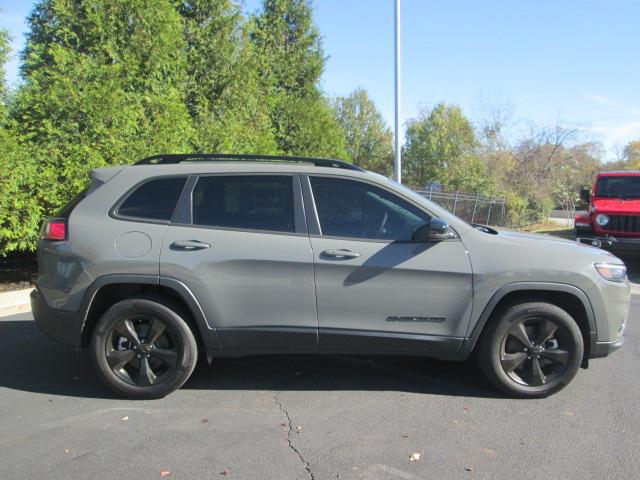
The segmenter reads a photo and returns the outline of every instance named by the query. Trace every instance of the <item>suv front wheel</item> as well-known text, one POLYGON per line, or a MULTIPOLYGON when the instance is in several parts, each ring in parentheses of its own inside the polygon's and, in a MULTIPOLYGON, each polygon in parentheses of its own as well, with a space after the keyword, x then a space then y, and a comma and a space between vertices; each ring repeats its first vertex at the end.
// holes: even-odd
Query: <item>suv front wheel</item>
POLYGON ((513 305, 499 312, 487 327, 480 341, 478 352, 480 366, 489 380, 502 391, 515 396, 527 398, 543 397, 558 391, 566 386, 576 374, 582 361, 584 348, 582 334, 574 319, 564 310, 555 305, 543 302, 530 302, 513 305))
POLYGON ((163 299, 139 297, 123 300, 110 307, 99 320, 92 335, 91 348, 92 360, 100 378, 111 390, 125 397, 135 399, 154 399, 163 397, 181 387, 191 375, 197 360, 197 346, 193 333, 179 313, 180 309, 163 299))

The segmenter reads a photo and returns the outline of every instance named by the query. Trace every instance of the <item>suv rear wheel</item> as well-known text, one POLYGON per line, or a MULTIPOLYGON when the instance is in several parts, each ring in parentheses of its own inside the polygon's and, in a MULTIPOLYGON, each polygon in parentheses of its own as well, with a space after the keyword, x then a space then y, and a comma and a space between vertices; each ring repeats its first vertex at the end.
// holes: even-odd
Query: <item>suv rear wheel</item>
POLYGON ((197 346, 193 333, 179 312, 180 308, 160 298, 139 297, 120 301, 107 310, 97 323, 92 336, 91 347, 92 360, 100 378, 112 390, 118 394, 133 399, 150 399, 161 398, 181 387, 191 375, 197 360, 197 346))
POLYGON ((543 302, 530 302, 511 306, 501 311, 491 322, 480 341, 478 353, 480 365, 486 376, 496 387, 509 394, 520 397, 531 398, 547 396, 565 387, 575 376, 581 364, 584 349, 581 331, 573 318, 564 310, 554 305, 543 302))

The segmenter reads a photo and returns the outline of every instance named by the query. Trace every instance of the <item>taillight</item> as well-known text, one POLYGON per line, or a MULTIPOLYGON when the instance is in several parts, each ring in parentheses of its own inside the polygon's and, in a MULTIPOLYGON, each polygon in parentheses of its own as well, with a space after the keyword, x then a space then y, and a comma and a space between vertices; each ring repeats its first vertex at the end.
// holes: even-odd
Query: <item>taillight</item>
POLYGON ((44 222, 41 232, 40 238, 44 240, 57 241, 65 240, 67 236, 67 223, 65 219, 49 219, 44 222))

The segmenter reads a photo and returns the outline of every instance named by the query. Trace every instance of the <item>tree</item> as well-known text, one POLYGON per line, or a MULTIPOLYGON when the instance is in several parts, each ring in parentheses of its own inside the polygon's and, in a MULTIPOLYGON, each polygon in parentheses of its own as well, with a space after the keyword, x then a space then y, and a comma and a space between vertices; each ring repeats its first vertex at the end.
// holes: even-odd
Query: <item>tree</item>
POLYGON ((640 169, 640 140, 638 140, 629 142, 624 148, 623 155, 624 160, 628 165, 630 169, 640 169))
POLYGON ((513 119, 515 108, 511 101, 500 95, 495 96, 480 96, 478 107, 478 117, 476 121, 476 126, 478 142, 478 152, 482 163, 490 179, 490 183, 493 191, 491 193, 503 195, 510 182, 510 175, 516 165, 510 140, 512 136, 511 129, 515 123, 513 119))
POLYGON ((88 170, 110 164, 128 163, 149 154, 188 149, 192 135, 191 123, 184 101, 183 90, 186 63, 182 21, 170 1, 152 2, 145 0, 88 0, 84 2, 71 2, 67 0, 41 0, 29 17, 30 30, 23 58, 22 71, 25 83, 17 94, 13 116, 19 123, 20 132, 32 146, 41 186, 33 188, 46 212, 52 212, 86 184, 88 170))
POLYGON ((333 102, 337 118, 346 138, 346 149, 348 157, 354 164, 369 170, 388 176, 392 174, 393 168, 393 135, 387 126, 382 115, 364 89, 358 88, 346 97, 338 97, 333 102))
POLYGON ((334 113, 323 96, 319 84, 325 60, 318 30, 312 20, 312 10, 308 0, 265 0, 262 12, 253 18, 249 33, 255 51, 262 83, 267 93, 266 101, 269 105, 272 126, 279 149, 285 154, 345 157, 344 139, 334 113))
POLYGON ((558 205, 567 210, 573 209, 578 192, 583 185, 591 184, 594 175, 598 169, 602 155, 602 148, 600 144, 584 141, 584 133, 578 129, 555 125, 547 128, 531 124, 529 133, 517 143, 514 149, 515 166, 511 175, 510 188, 529 201, 530 207, 536 210, 547 211, 558 205))
POLYGON ((182 17, 187 50, 187 69, 186 102, 195 126, 194 150, 237 153, 276 153, 277 147, 271 126, 268 102, 264 102, 266 94, 259 81, 257 61, 247 38, 239 5, 229 0, 191 0, 178 3, 178 11, 182 17))
POLYGON ((40 206, 31 193, 32 185, 36 180, 34 163, 18 134, 15 123, 8 115, 8 106, 6 102, 7 90, 5 83, 4 67, 10 53, 8 33, 4 30, 0 30, 0 255, 5 255, 9 252, 19 249, 23 250, 32 248, 35 244, 39 223, 40 206))
POLYGON ((0 28, 0 103, 1 103, 0 107, 4 112, 5 105, 5 101, 6 90, 5 80, 6 82, 4 67, 9 58, 10 52, 10 46, 9 48, 10 39, 8 31, 0 28))
POLYGON ((432 109, 424 109, 418 117, 408 122, 403 158, 404 176, 407 183, 424 188, 427 183, 433 181, 440 181, 445 189, 475 192, 484 192, 489 188, 486 173, 476 151, 477 141, 473 127, 458 106, 440 103, 432 109))

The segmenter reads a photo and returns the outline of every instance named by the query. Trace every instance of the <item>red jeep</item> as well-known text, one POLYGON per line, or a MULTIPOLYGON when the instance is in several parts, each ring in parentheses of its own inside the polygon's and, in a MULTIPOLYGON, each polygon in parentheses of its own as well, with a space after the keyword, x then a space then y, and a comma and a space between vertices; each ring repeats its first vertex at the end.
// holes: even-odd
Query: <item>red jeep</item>
POLYGON ((575 219, 576 237, 577 241, 623 254, 640 254, 640 171, 620 171, 599 173, 591 190, 584 188, 581 193, 581 197, 589 206, 588 214, 578 214, 575 219))

